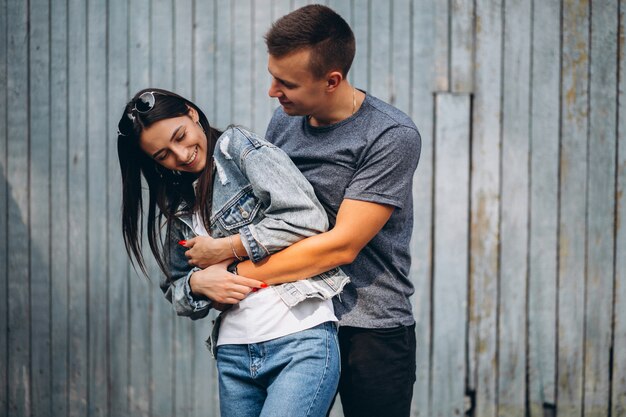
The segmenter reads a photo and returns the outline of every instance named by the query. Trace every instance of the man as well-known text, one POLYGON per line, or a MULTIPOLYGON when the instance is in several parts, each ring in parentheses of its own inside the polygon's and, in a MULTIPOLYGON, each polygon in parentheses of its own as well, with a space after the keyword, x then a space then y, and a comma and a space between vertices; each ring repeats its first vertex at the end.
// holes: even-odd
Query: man
POLYGON ((268 127, 267 139, 284 150, 312 184, 318 197, 328 213, 332 228, 329 232, 306 239, 275 255, 256 268, 248 262, 240 265, 239 274, 259 278, 279 275, 303 278, 340 265, 352 280, 334 302, 335 311, 340 321, 339 336, 342 358, 342 373, 339 389, 345 416, 408 416, 415 377, 415 324, 409 299, 414 289, 408 277, 410 263, 409 244, 413 221, 412 198, 412 178, 419 159, 421 140, 415 124, 401 111, 350 85, 347 77, 355 52, 354 34, 344 19, 327 7, 309 4, 277 20, 265 36, 269 54, 268 69, 273 78, 269 95, 279 100, 281 107, 277 109, 268 127))
MULTIPOLYGON (((414 291, 408 276, 410 264, 409 244, 413 221, 412 198, 412 178, 419 159, 421 140, 417 129, 408 116, 392 106, 350 85, 346 78, 356 51, 354 36, 348 24, 330 8, 319 5, 308 5, 284 16, 274 23, 266 36, 269 55, 268 68, 273 78, 269 93, 281 103, 268 126, 267 138, 286 152, 311 183, 329 217, 331 228, 328 232, 309 237, 256 263, 249 261, 238 263, 235 276, 225 271, 225 264, 214 265, 195 273, 190 279, 188 292, 192 298, 205 297, 216 303, 228 303, 245 298, 251 290, 246 277, 262 280, 269 284, 307 278, 339 266, 350 276, 351 282, 334 301, 335 313, 340 320, 339 337, 342 359, 339 388, 344 414, 349 417, 409 416, 415 375, 415 324, 409 297, 414 291)), ((202 245, 194 242, 186 254, 192 264, 200 265, 202 245)))

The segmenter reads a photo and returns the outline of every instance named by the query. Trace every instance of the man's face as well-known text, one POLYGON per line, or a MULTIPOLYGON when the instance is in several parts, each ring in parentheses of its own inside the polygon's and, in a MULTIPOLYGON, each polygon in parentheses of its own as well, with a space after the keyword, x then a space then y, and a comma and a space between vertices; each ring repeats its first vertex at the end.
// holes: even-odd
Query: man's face
POLYGON ((326 93, 327 80, 314 77, 309 68, 310 50, 304 49, 279 58, 269 55, 268 69, 273 78, 268 94, 272 97, 277 98, 286 114, 291 116, 302 115, 315 115, 326 107, 328 97, 326 93))

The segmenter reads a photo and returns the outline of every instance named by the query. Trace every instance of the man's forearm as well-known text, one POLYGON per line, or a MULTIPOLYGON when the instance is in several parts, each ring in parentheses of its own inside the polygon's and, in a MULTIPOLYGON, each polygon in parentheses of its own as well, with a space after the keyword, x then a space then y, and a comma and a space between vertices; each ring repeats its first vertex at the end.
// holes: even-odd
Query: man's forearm
POLYGON ((337 216, 335 226, 330 231, 304 239, 256 264, 247 261, 239 265, 238 274, 261 280, 269 284, 276 284, 309 278, 338 266, 351 263, 363 248, 384 227, 395 207, 369 202, 345 199, 340 206, 337 216))
POLYGON ((331 269, 351 262, 358 253, 346 243, 336 231, 332 230, 327 232, 307 238, 281 251, 274 254, 255 264, 250 261, 241 262, 238 266, 238 274, 243 276, 261 280, 271 285, 294 281, 309 278, 331 269))

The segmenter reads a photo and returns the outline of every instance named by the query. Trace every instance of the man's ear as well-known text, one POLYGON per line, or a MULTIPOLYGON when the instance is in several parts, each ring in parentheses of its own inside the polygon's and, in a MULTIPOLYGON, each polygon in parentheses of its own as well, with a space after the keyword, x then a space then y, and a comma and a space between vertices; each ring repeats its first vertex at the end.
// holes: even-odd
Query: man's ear
POLYGON ((342 80, 343 80, 343 76, 341 72, 339 71, 333 71, 328 74, 326 78, 327 82, 327 92, 332 92, 336 90, 339 86, 342 80))

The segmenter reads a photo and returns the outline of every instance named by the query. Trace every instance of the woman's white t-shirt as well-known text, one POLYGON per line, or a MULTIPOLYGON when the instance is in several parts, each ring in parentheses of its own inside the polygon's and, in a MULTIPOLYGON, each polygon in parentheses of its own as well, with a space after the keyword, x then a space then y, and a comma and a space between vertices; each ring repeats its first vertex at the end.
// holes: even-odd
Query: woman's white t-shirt
MULTIPOLYGON (((333 307, 332 300, 323 300, 319 298, 309 298, 292 307, 287 306, 274 288, 271 286, 248 294, 245 299, 235 305, 222 315, 222 320, 217 345, 258 343, 280 337, 313 327, 327 321, 337 321, 333 307)), ((196 212, 193 217, 194 232, 201 236, 209 236, 196 212)))

